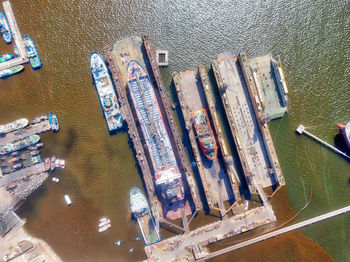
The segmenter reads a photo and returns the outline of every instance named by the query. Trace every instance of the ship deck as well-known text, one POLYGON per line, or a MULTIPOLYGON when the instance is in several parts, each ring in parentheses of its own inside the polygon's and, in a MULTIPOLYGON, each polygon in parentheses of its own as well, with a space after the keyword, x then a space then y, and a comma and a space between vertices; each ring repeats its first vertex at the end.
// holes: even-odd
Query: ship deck
MULTIPOLYGON (((224 201, 231 201, 235 199, 229 177, 228 176, 225 164, 222 157, 221 152, 218 152, 216 159, 212 160, 207 159, 200 147, 198 139, 196 139, 196 133, 193 126, 192 113, 206 108, 209 119, 211 120, 211 115, 202 83, 199 71, 198 69, 172 75, 173 77, 184 120, 196 162, 208 203, 210 207, 218 206, 223 217, 225 209, 224 201)), ((212 127, 216 142, 219 148, 217 137, 215 133, 216 129, 212 127)))
POLYGON ((251 70, 256 72, 256 76, 253 75, 254 81, 262 97, 264 111, 267 116, 271 120, 278 118, 283 117, 287 109, 282 103, 282 96, 280 92, 276 83, 278 81, 271 63, 273 59, 270 55, 265 55, 267 56, 258 57, 248 60, 251 70))
POLYGON ((264 188, 272 186, 276 183, 275 176, 271 171, 271 167, 268 150, 265 146, 263 135, 260 130, 258 121, 256 117, 252 102, 250 98, 248 89, 237 57, 235 57, 230 53, 225 53, 218 56, 217 60, 213 62, 213 67, 216 78, 222 97, 225 110, 236 145, 237 149, 251 193, 258 193, 255 184, 260 185, 264 188))

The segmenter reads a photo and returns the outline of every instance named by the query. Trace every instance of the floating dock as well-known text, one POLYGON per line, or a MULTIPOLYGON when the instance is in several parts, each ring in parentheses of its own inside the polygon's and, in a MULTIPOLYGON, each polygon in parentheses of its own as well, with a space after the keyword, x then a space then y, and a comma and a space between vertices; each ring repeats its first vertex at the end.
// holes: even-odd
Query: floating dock
POLYGON ((269 152, 273 146, 267 125, 265 123, 261 124, 260 115, 257 115, 253 103, 255 97, 252 93, 250 84, 246 84, 252 82, 252 77, 247 76, 247 72, 241 68, 240 62, 237 57, 233 56, 231 52, 227 52, 219 55, 212 65, 215 76, 220 92, 225 110, 238 153, 249 188, 251 193, 255 194, 259 193, 255 185, 262 185, 263 188, 272 186, 279 182, 279 184, 284 184, 277 158, 273 147, 273 153, 269 152))
MULTIPOLYGON (((226 162, 224 161, 220 152, 214 160, 209 160, 201 153, 201 149, 198 145, 192 121, 192 113, 204 109, 208 110, 208 115, 211 123, 213 123, 213 116, 214 114, 215 124, 213 130, 216 142, 218 140, 216 132, 217 130, 222 135, 218 125, 217 117, 211 96, 210 90, 204 90, 209 88, 206 73, 204 68, 200 67, 201 70, 198 69, 181 73, 173 73, 173 78, 178 98, 193 152, 199 173, 201 178, 208 203, 210 207, 218 206, 221 214, 223 217, 225 214, 225 210, 224 201, 233 200, 240 200, 240 196, 236 179, 232 173, 228 174, 227 170, 231 170, 226 167, 226 162), (210 98, 211 106, 208 105, 207 96, 210 98), (203 83, 205 84, 205 88, 203 87, 203 83)), ((220 149, 222 145, 227 156, 227 149, 221 136, 220 138, 220 149)))
POLYGON ((0 63, 0 71, 6 69, 19 65, 29 62, 25 48, 22 38, 22 36, 20 32, 11 6, 10 1, 4 1, 3 4, 4 10, 11 30, 18 50, 19 56, 19 57, 10 60, 6 62, 0 63))
POLYGON ((271 55, 265 55, 267 56, 258 57, 251 59, 247 59, 246 63, 250 64, 249 65, 249 69, 251 73, 254 83, 256 87, 258 96, 259 106, 266 116, 268 120, 273 120, 284 116, 284 115, 287 110, 288 101, 287 94, 288 92, 281 67, 280 62, 273 59, 271 55))

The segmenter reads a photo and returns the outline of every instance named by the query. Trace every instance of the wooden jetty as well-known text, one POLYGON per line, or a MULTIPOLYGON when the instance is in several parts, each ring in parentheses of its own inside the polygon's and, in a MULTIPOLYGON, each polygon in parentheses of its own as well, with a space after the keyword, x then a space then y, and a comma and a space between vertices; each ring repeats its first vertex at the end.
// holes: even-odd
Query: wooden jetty
POLYGON ((4 1, 3 4, 4 10, 11 30, 19 53, 19 57, 10 60, 2 63, 0 63, 0 70, 8 69, 9 68, 22 64, 29 62, 25 48, 22 38, 22 36, 19 30, 13 11, 11 6, 10 1, 4 1))

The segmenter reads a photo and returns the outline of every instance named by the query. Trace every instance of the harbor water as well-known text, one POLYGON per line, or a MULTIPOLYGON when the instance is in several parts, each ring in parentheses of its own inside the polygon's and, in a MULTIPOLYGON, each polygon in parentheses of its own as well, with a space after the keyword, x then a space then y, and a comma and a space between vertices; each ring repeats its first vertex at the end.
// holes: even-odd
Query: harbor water
MULTIPOLYGON (((337 123, 350 121, 350 44, 350 10, 348 1, 225 1, 173 1, 69 0, 53 1, 11 0, 12 5, 21 33, 30 35, 35 43, 43 65, 41 69, 34 71, 27 65, 22 73, 0 81, 0 123, 6 123, 22 117, 30 118, 54 110, 60 122, 60 133, 42 134, 41 139, 44 144, 43 157, 54 154, 66 160, 66 169, 54 171, 61 181, 58 185, 49 179, 18 210, 19 215, 27 220, 25 227, 31 234, 46 241, 64 261, 139 261, 145 258, 143 241, 134 240, 140 234, 136 222, 132 220, 129 208, 128 191, 135 186, 143 188, 130 140, 124 130, 110 137, 90 73, 90 54, 94 51, 102 52, 104 46, 126 37, 147 33, 156 48, 169 50, 170 66, 161 70, 166 87, 170 86, 172 72, 190 70, 203 63, 208 69, 218 53, 229 50, 236 54, 243 50, 251 57, 269 54, 281 59, 289 91, 289 110, 283 119, 272 121, 270 128, 287 186, 275 195, 273 201, 274 209, 282 221, 286 221, 308 201, 311 184, 313 188, 312 202, 296 219, 300 221, 350 204, 350 162, 307 137, 295 135, 295 128, 301 123, 312 133, 330 143, 342 148, 344 143, 336 127, 337 123), (99 219, 107 215, 112 221, 112 228, 104 233, 97 233, 99 219), (68 207, 63 200, 66 193, 71 197, 72 205, 68 207), (123 240, 121 246, 114 246, 113 241, 123 240), (134 247, 133 253, 127 251, 134 247)), ((217 261, 317 261, 350 261, 350 214, 346 214, 215 259, 217 261)), ((200 216, 192 222, 199 225, 213 221, 213 217, 200 216)), ((0 42, 0 54, 12 52, 11 45, 0 42)), ((173 234, 162 229, 163 238, 173 234)))

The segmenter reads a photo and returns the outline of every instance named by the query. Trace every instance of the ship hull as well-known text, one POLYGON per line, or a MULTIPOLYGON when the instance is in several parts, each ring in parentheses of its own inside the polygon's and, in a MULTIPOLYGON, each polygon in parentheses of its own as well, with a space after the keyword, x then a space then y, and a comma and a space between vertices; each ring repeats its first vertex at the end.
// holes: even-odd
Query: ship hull
POLYGON ((20 65, 7 69, 0 71, 0 78, 6 78, 12 75, 16 74, 20 72, 24 69, 24 66, 23 65, 20 65))
POLYGON ((22 38, 23 40, 25 45, 25 49, 29 58, 31 66, 34 69, 38 69, 42 66, 41 61, 34 43, 27 33, 25 36, 24 34, 22 38))
POLYGON ((38 141, 39 143, 40 137, 37 135, 34 135, 26 137, 23 139, 12 143, 8 143, 0 146, 0 155, 8 154, 13 152, 16 151, 21 150, 37 143, 38 141))
POLYGON ((339 125, 337 125, 339 129, 343 136, 347 146, 348 150, 350 150, 350 122, 348 123, 346 124, 348 125, 337 124, 339 125))
POLYGON ((27 126, 29 122, 26 118, 22 118, 4 125, 0 125, 0 134, 4 134, 15 131, 19 129, 23 128, 27 126))
POLYGON ((130 190, 129 194, 129 198, 131 211, 137 220, 143 238, 146 245, 150 245, 154 243, 159 242, 161 239, 158 229, 156 227, 154 219, 151 213, 151 211, 147 201, 144 195, 140 189, 135 187, 130 190))
MULTIPOLYGON (((6 18, 4 14, 0 11, 0 23, 3 27, 4 29, 1 33, 1 35, 6 44, 10 44, 12 41, 12 33, 6 18)), ((0 27, 1 29, 1 25, 0 27)))
POLYGON ((184 192, 181 174, 178 170, 176 159, 169 139, 153 87, 146 72, 139 62, 132 60, 128 63, 127 72, 128 85, 133 104, 137 114, 150 156, 155 177, 156 191, 165 199, 169 202, 173 202, 184 199, 184 192), (170 198, 167 196, 175 196, 170 198))
POLYGON ((123 121, 120 113, 120 109, 116 94, 112 82, 112 80, 109 74, 107 66, 103 58, 97 52, 93 52, 91 56, 91 69, 95 87, 99 98, 104 115, 106 122, 108 128, 110 132, 115 131, 123 127, 123 121))
POLYGON ((7 54, 0 56, 0 63, 2 63, 10 60, 14 58, 14 55, 12 54, 7 54))

